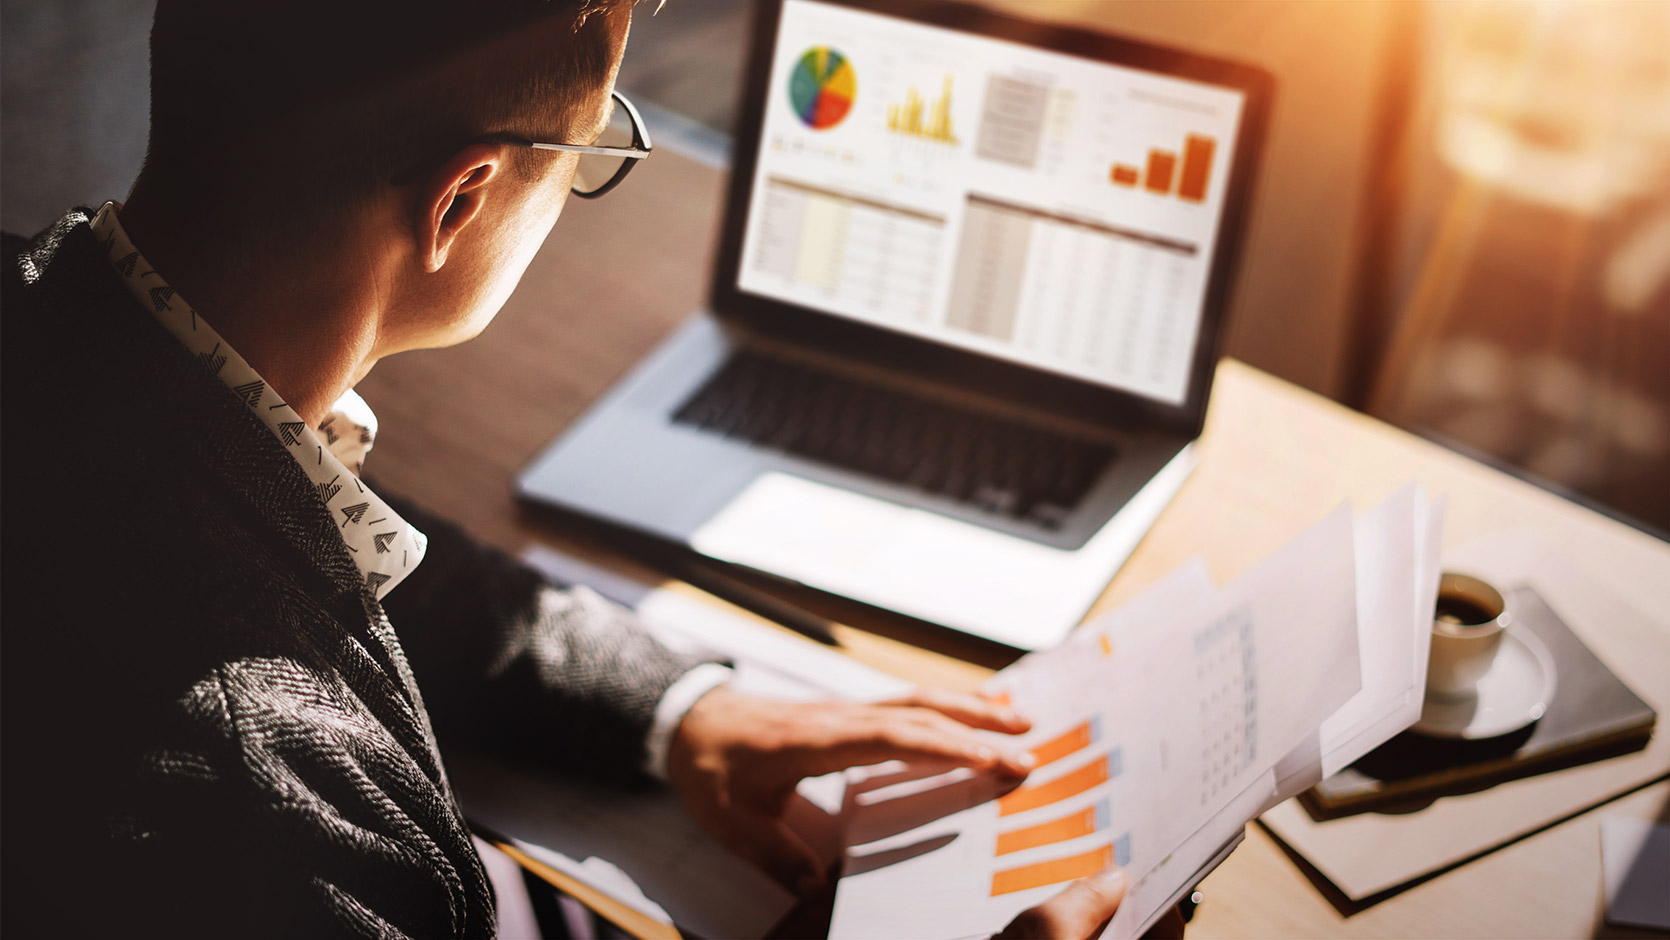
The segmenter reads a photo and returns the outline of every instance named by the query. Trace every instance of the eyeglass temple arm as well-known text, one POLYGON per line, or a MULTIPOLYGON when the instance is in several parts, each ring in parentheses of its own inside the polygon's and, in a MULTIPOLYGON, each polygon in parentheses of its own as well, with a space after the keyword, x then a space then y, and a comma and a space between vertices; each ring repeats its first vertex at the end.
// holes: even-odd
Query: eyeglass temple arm
POLYGON ((542 150, 613 156, 619 156, 634 159, 642 159, 651 152, 647 149, 607 147, 557 144, 538 142, 522 142, 525 146, 542 150))

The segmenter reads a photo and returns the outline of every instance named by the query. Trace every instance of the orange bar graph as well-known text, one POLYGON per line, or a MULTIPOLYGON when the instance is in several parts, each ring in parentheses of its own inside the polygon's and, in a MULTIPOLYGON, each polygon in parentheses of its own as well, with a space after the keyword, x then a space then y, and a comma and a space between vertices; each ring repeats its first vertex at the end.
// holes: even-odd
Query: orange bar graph
POLYGON ((1159 193, 1169 193, 1172 186, 1173 173, 1176 165, 1176 154, 1157 150, 1150 150, 1148 158, 1145 185, 1146 190, 1159 193))
POLYGON ((1154 149, 1149 150, 1145 170, 1128 164, 1112 164, 1108 177, 1116 185, 1127 188, 1140 188, 1158 195, 1174 194, 1185 201, 1204 202, 1210 183, 1211 168, 1216 146, 1215 139, 1206 135, 1190 134, 1185 137, 1180 171, 1176 152, 1154 149))
POLYGON ((1110 779, 1118 773, 1119 759, 1117 750, 1107 755, 1053 780, 1034 786, 1016 789, 998 800, 1000 818, 1048 805, 1084 792, 1110 779))
POLYGON ((1077 752, 1100 739, 1099 719, 1093 717, 1058 736, 1033 748, 1030 752, 1036 761, 1035 767, 1041 767, 1077 752))
POLYGON ((1088 876, 1109 866, 1113 861, 1112 847, 1108 846, 1087 853, 996 872, 992 878, 991 896, 995 897, 1006 894, 1060 883, 1088 876))
POLYGON ((1107 819, 1106 800, 1065 817, 1036 825, 998 834, 995 855, 1002 855, 1090 835, 1106 825, 1107 819))
POLYGON ((1205 199, 1215 145, 1214 138, 1193 134, 1186 136, 1181 174, 1177 196, 1188 201, 1201 202, 1205 199))

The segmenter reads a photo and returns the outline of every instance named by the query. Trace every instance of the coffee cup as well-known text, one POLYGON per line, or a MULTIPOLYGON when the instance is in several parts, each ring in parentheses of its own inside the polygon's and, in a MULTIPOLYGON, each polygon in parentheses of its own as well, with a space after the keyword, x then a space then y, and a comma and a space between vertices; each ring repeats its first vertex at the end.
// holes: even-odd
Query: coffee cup
POLYGON ((1490 670, 1512 618, 1501 592, 1481 579, 1460 573, 1445 572, 1441 576, 1432 631, 1431 648, 1426 686, 1429 693, 1438 698, 1465 698, 1476 693, 1477 682, 1490 670))

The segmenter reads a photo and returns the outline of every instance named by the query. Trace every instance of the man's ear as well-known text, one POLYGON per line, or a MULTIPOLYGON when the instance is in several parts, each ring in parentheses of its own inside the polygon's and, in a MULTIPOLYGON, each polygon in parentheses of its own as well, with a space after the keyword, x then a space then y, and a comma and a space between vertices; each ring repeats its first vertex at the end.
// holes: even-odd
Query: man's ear
POLYGON ((476 218, 483 207, 485 185, 499 173, 504 161, 503 148, 499 145, 480 143, 465 147, 450 158, 424 181, 416 208, 419 257, 426 272, 433 273, 440 270, 457 238, 476 218))

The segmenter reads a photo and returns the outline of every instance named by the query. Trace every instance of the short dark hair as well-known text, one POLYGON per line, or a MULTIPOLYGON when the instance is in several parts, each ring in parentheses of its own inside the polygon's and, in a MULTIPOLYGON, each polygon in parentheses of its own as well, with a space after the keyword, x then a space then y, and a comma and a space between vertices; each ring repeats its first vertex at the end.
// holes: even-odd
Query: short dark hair
POLYGON ((144 173, 174 193, 189 188, 207 200, 248 195, 250 166, 271 143, 307 150, 310 141, 291 138, 320 135, 316 150, 334 162, 323 199, 341 200, 394 172, 396 161, 417 157, 474 122, 526 133, 565 134, 566 115, 607 80, 612 62, 599 21, 631 0, 158 0, 151 35, 151 131, 144 173), (573 39, 530 69, 482 68, 452 76, 445 97, 394 104, 379 94, 498 38, 554 18, 567 25, 573 39))

